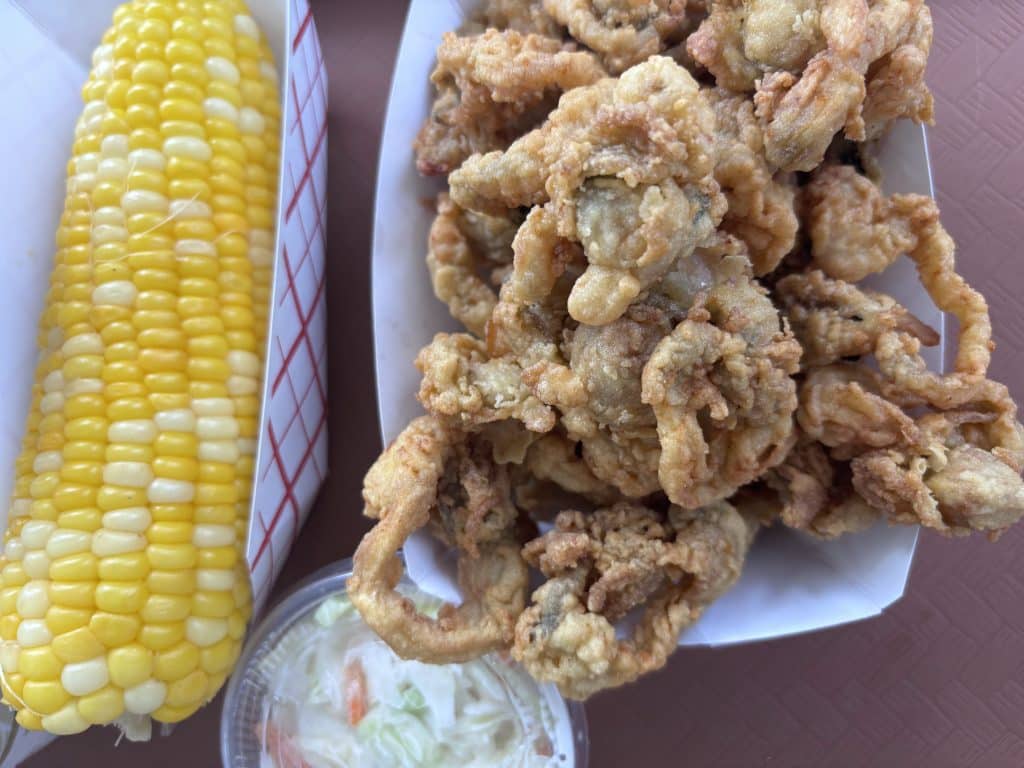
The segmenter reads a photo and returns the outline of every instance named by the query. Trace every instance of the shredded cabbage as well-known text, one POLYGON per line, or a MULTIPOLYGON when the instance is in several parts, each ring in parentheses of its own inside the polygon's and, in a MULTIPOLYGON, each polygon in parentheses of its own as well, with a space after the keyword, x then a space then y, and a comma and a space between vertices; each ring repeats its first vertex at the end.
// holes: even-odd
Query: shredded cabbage
POLYGON ((281 748, 280 739, 288 739, 287 749, 297 751, 310 768, 427 768, 449 766, 464 768, 548 768, 566 765, 565 749, 544 749, 555 742, 555 718, 536 683, 518 666, 493 656, 463 664, 433 665, 398 658, 362 621, 345 596, 335 596, 325 600, 299 630, 300 642, 288 642, 288 655, 276 660, 266 716, 279 743, 266 745, 268 753, 281 748))

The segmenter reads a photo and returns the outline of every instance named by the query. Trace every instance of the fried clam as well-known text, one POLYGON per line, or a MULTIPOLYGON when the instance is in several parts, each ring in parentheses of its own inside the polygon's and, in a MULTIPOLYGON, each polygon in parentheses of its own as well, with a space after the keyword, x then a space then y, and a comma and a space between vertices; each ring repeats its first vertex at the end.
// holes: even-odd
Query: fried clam
POLYGON ((437 51, 437 65, 430 78, 437 93, 428 117, 418 135, 415 144, 418 171, 427 175, 444 175, 456 169, 470 154, 502 148, 543 121, 548 112, 555 107, 562 92, 595 82, 607 74, 591 53, 566 49, 561 40, 535 34, 523 34, 511 29, 504 31, 489 29, 482 34, 466 36, 446 32, 437 51))
POLYGON ((989 382, 986 393, 968 409, 929 414, 919 419, 918 426, 926 436, 922 446, 916 450, 895 447, 864 453, 851 461, 854 487, 872 506, 882 511, 891 522, 922 525, 948 535, 960 536, 979 531, 994 539, 1024 516, 1024 481, 1020 478, 1024 459, 1024 432, 1016 419, 1016 408, 1004 386, 989 382))
POLYGON ((525 34, 534 33, 554 38, 561 38, 561 29, 558 23, 544 11, 542 0, 486 0, 470 17, 468 24, 462 30, 464 34, 479 33, 487 29, 512 30, 525 34))
POLYGON ((813 265, 835 279, 855 282, 887 268, 901 255, 917 249, 920 235, 927 233, 939 220, 938 208, 931 198, 919 195, 893 195, 886 198, 875 183, 849 165, 826 165, 816 171, 809 184, 802 189, 811 244, 813 265))
POLYGON ((687 13, 688 0, 543 0, 544 10, 567 29, 570 35, 597 53, 612 74, 618 74, 681 41, 689 28, 690 18, 687 13))
POLYGON ((523 369, 511 356, 492 357, 488 354, 485 342, 467 334, 440 334, 416 356, 416 366, 423 375, 418 395, 420 401, 429 413, 452 421, 463 429, 472 429, 484 424, 512 419, 520 421, 531 431, 541 433, 549 431, 555 426, 556 419, 554 411, 534 395, 523 381, 523 369))
POLYGON ((486 331, 486 324, 497 302, 496 285, 501 281, 493 279, 512 263, 512 242, 521 221, 514 211, 502 216, 490 216, 460 209, 443 192, 437 198, 437 214, 430 229, 426 261, 435 296, 448 306, 452 316, 474 334, 482 338, 486 331))
POLYGON ((743 96, 732 94, 720 87, 704 91, 716 115, 716 130, 717 158, 714 175, 726 199, 728 207, 720 228, 744 241, 747 246, 755 275, 763 275, 772 271, 794 247, 799 224, 795 210, 795 182, 792 174, 774 173, 765 160, 762 130, 755 117, 752 102, 743 96))
POLYGON ((714 177, 714 116, 693 77, 667 57, 655 57, 626 71, 620 78, 567 92, 543 125, 512 144, 507 150, 472 157, 450 177, 452 199, 466 209, 495 213, 519 206, 544 206, 526 218, 522 247, 516 247, 513 277, 520 291, 536 299, 545 282, 533 278, 556 273, 558 254, 549 245, 556 236, 582 245, 588 266, 573 285, 568 300, 569 314, 579 322, 596 325, 613 321, 640 294, 713 233, 726 208, 714 177))
POLYGON ((741 279, 718 284, 701 298, 686 318, 654 350, 642 373, 642 400, 654 409, 661 448, 659 475, 662 488, 673 503, 691 509, 725 498, 783 460, 793 443, 793 414, 797 406, 796 386, 792 376, 798 371, 801 349, 762 288, 751 280, 741 279))
POLYGON ((565 697, 582 700, 598 691, 627 683, 663 666, 677 645, 681 631, 695 622, 705 607, 735 584, 757 527, 728 504, 722 502, 692 513, 673 507, 666 515, 635 504, 621 504, 586 515, 569 511, 558 516, 554 529, 524 547, 524 556, 548 577, 517 622, 513 655, 537 680, 556 683, 565 697), (642 613, 627 639, 617 640, 614 622, 635 609, 642 613))
POLYGON ((353 573, 347 584, 348 595, 366 622, 399 656, 437 663, 463 662, 509 646, 513 640, 515 622, 525 606, 528 571, 514 533, 515 509, 510 500, 508 482, 502 467, 488 462, 487 453, 473 443, 474 438, 429 416, 415 419, 372 465, 364 481, 364 514, 378 521, 362 540, 354 556, 353 573), (465 600, 460 606, 445 605, 434 619, 419 613, 412 601, 395 591, 403 569, 396 555, 408 536, 432 522, 450 541, 463 547, 459 557, 458 578, 465 600))
POLYGON ((556 512, 567 508, 590 509, 610 505, 623 498, 618 489, 598 478, 582 457, 582 444, 557 430, 540 437, 530 445, 520 466, 512 468, 514 475, 514 493, 517 506, 532 513, 556 512))
POLYGON ((880 339, 895 332, 901 337, 914 339, 927 346, 933 346, 939 343, 939 335, 887 295, 859 288, 848 282, 830 279, 818 269, 786 276, 775 284, 774 294, 803 349, 802 365, 807 368, 821 366, 846 359, 869 355, 875 352, 880 339))
POLYGON ((785 170, 809 171, 820 164, 833 137, 842 129, 849 140, 862 141, 878 137, 893 120, 902 116, 926 123, 933 119, 932 98, 924 82, 924 70, 931 41, 931 15, 923 0, 714 0, 709 16, 687 42, 690 55, 714 75, 718 85, 739 93, 754 92, 757 115, 764 128, 766 156, 770 165, 785 170))

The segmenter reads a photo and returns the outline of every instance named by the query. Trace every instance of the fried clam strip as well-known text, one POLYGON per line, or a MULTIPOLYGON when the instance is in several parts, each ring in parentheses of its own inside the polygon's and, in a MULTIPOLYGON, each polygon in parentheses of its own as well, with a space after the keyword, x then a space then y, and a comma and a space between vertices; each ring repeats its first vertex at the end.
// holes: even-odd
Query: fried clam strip
POLYGON ((423 375, 418 397, 426 410, 440 418, 449 419, 466 430, 488 423, 514 419, 523 423, 530 431, 542 433, 549 431, 555 426, 556 419, 554 411, 538 399, 523 382, 523 370, 512 357, 489 357, 485 342, 466 334, 439 334, 416 357, 416 366, 423 375))
POLYGON ((961 536, 976 531, 986 532, 993 540, 1024 516, 1024 483, 1020 475, 1024 461, 1024 432, 1016 419, 1016 408, 1004 386, 989 382, 985 398, 973 404, 984 408, 977 410, 960 410, 925 415, 917 424, 926 437, 923 449, 911 450, 896 448, 868 452, 852 460, 853 486, 870 504, 884 513, 890 521, 905 524, 919 524, 949 535, 961 536))
POLYGON ((753 104, 742 95, 734 95, 720 88, 704 90, 716 116, 717 160, 714 175, 727 201, 728 209, 721 223, 721 229, 743 240, 748 248, 755 275, 763 275, 772 271, 794 247, 799 224, 795 211, 795 182, 791 174, 774 174, 765 161, 762 131, 754 115, 753 104))
POLYGON ((698 619, 705 607, 735 584, 757 527, 724 501, 693 513, 673 507, 666 516, 643 507, 623 503, 588 515, 570 511, 559 515, 553 530, 527 545, 523 555, 549 579, 532 595, 532 603, 517 620, 513 654, 537 680, 556 683, 565 697, 582 700, 598 691, 631 682, 643 674, 661 668, 678 643, 680 632, 698 619), (614 622, 631 610, 642 608, 642 615, 627 639, 617 640, 614 622))
POLYGON ((495 525, 487 518, 494 513, 504 522, 508 514, 507 481, 486 480, 497 468, 483 472, 476 470, 457 476, 467 458, 467 443, 471 438, 430 416, 414 420, 377 460, 364 478, 365 515, 379 520, 361 542, 355 554, 353 572, 347 584, 348 595, 368 625, 401 656, 436 663, 464 662, 494 650, 508 647, 512 640, 515 621, 524 608, 528 571, 510 525, 495 525), (413 602, 395 591, 402 569, 396 554, 408 536, 439 516, 441 525, 457 516, 450 507, 461 502, 467 507, 461 535, 472 537, 479 555, 460 554, 457 572, 465 600, 459 607, 445 605, 435 619, 419 614, 413 602), (456 462, 454 479, 449 464, 456 462), (440 511, 442 504, 448 508, 443 516, 440 511))
POLYGON ((589 265, 573 286, 568 301, 572 318, 591 325, 607 323, 621 315, 627 305, 714 231, 726 208, 713 177, 714 116, 691 75, 667 57, 655 57, 626 71, 620 78, 567 92, 544 125, 513 143, 507 151, 471 157, 450 179, 452 199, 466 209, 496 213, 512 207, 544 205, 542 212, 531 213, 523 227, 535 232, 516 251, 515 280, 524 294, 536 298, 544 283, 530 278, 556 271, 545 264, 558 256, 547 244, 555 236, 582 243, 589 265))
POLYGON ((717 285, 690 312, 688 318, 656 347, 642 374, 642 399, 654 408, 661 447, 659 477, 664 491, 674 504, 693 509, 727 497, 784 459, 793 442, 793 414, 797 406, 796 387, 792 376, 799 368, 800 348, 765 292, 754 281, 740 280, 717 285))
POLYGON ((430 78, 437 92, 432 109, 415 142, 418 170, 425 175, 442 175, 451 172, 472 154, 506 147, 515 139, 541 122, 564 91, 598 81, 606 73, 591 53, 567 50, 560 40, 539 35, 490 29, 480 35, 464 36, 446 32, 437 51, 437 65, 430 78))
POLYGON ((931 198, 919 195, 901 195, 883 196, 878 186, 851 166, 827 165, 816 171, 810 182, 802 191, 805 206, 813 263, 830 277, 852 283, 888 268, 900 255, 914 251, 918 247, 920 235, 929 233, 939 220, 938 208, 931 198))
POLYGON ((802 434, 784 462, 768 471, 757 486, 746 488, 730 501, 740 510, 747 511, 758 509, 761 517, 766 517, 765 508, 787 527, 802 530, 822 539, 833 539, 848 533, 858 532, 867 528, 880 518, 881 513, 865 501, 852 487, 849 463, 837 461, 830 457, 824 446, 802 434))
POLYGON ((755 92, 757 115, 765 130, 766 157, 773 168, 808 171, 819 165, 835 134, 844 128, 847 138, 860 142, 880 135, 894 118, 907 117, 919 122, 932 122, 932 97, 923 80, 931 39, 932 25, 930 13, 923 0, 714 0, 709 17, 688 40, 688 53, 714 75, 718 85, 739 93, 755 92))
POLYGON ((933 346, 939 343, 939 335, 886 295, 861 289, 847 282, 830 279, 820 269, 786 276, 776 283, 775 296, 803 349, 802 365, 807 368, 825 365, 847 358, 865 356, 875 352, 881 338, 897 333, 895 337, 913 339, 927 346, 933 346))
POLYGON ((546 12, 567 28, 571 36, 600 55, 605 65, 612 74, 617 74, 682 40, 689 27, 686 0, 542 0, 546 12))
POLYGON ((430 229, 426 261, 434 292, 438 299, 447 305, 452 316, 478 337, 484 337, 487 322, 497 301, 497 291, 483 275, 489 268, 493 274, 512 262, 512 242, 519 224, 518 217, 512 212, 505 216, 497 217, 465 211, 457 207, 444 192, 437 199, 437 215, 430 229))

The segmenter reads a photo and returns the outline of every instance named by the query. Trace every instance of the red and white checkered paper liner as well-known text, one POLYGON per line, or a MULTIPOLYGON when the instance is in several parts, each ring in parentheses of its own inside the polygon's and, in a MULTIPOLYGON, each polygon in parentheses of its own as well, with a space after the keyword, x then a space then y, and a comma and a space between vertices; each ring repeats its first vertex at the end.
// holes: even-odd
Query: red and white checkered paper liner
POLYGON ((322 483, 327 470, 325 252, 327 89, 324 57, 307 0, 288 0, 290 6, 284 102, 285 140, 283 147, 281 192, 266 383, 247 554, 257 612, 262 607, 322 483))

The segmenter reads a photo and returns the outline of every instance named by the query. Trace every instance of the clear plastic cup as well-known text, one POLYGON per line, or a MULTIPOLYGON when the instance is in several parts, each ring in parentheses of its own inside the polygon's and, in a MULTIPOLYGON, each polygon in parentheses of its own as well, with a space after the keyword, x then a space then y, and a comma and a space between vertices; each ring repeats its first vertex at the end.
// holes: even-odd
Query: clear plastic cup
MULTIPOLYGON (((347 579, 352 573, 352 559, 346 559, 320 570, 296 586, 264 617, 251 633, 228 685, 222 714, 221 731, 221 755, 224 768, 262 768, 263 745, 259 736, 262 732, 271 682, 267 677, 265 666, 256 663, 273 650, 287 633, 299 622, 309 617, 327 597, 345 593, 347 579)), ((585 768, 588 764, 588 735, 584 709, 580 703, 563 700, 552 685, 542 685, 541 692, 563 733, 558 745, 563 751, 572 750, 562 764, 566 768, 585 768)))

